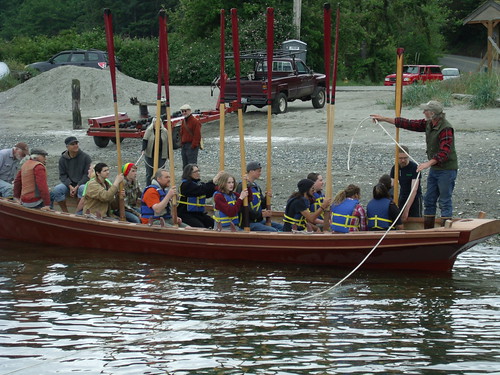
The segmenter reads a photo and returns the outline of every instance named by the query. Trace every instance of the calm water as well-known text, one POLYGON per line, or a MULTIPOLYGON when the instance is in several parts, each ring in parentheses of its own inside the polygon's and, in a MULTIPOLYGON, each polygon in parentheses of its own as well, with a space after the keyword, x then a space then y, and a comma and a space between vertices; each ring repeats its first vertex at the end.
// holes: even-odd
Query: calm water
POLYGON ((337 289, 321 294, 346 274, 349 270, 184 260, 163 257, 99 253, 85 250, 40 248, 0 240, 0 374, 243 374, 397 374, 469 374, 500 373, 500 247, 480 246, 461 255, 452 274, 358 272, 337 289), (298 300, 316 293, 321 293, 313 298, 298 300))

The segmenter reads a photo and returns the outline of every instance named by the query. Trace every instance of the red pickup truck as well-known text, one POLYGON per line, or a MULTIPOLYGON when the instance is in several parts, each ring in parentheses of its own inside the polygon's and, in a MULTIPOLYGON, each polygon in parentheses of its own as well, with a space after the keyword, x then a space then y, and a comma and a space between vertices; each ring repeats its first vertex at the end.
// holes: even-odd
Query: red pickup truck
MULTIPOLYGON (((305 101, 312 101, 313 108, 320 108, 324 106, 326 97, 325 90, 325 75, 313 72, 302 60, 287 52, 287 53, 277 53, 273 56, 272 91, 272 112, 277 114, 286 112, 288 103, 298 99, 305 101)), ((262 109, 267 104, 267 92, 268 88, 267 75, 267 65, 266 54, 261 52, 241 53, 240 60, 253 60, 253 70, 240 78, 242 104, 245 108, 250 104, 262 109)), ((226 80, 224 99, 227 103, 237 99, 236 76, 226 80)), ((235 56, 226 56, 228 60, 235 56)))
MULTIPOLYGON (((435 80, 443 80, 443 75, 441 71, 441 66, 437 65, 405 65, 403 68, 403 79, 402 86, 409 85, 419 82, 424 84, 426 81, 435 80)), ((384 86, 392 86, 396 84, 396 74, 391 74, 385 77, 384 86)))

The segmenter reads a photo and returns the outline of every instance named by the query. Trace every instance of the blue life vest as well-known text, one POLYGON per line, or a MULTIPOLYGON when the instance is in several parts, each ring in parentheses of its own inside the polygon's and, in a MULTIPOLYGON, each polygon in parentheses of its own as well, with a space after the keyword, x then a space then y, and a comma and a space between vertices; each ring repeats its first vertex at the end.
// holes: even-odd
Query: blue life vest
MULTIPOLYGON (((317 211, 322 205, 324 201, 325 195, 321 192, 313 192, 314 202, 311 203, 310 207, 310 211, 313 212, 317 211)), ((324 217, 324 213, 322 212, 318 218, 323 219, 324 217)))
POLYGON ((389 228, 393 222, 393 221, 389 219, 389 207, 391 200, 387 198, 383 198, 381 199, 373 199, 368 203, 367 208, 367 220, 368 229, 381 229, 385 230, 389 228))
POLYGON ((164 215, 160 216, 155 215, 153 208, 149 207, 145 204, 143 199, 144 195, 149 188, 153 188, 156 189, 160 197, 160 201, 166 198, 167 192, 159 186, 153 184, 146 187, 143 191, 141 198, 141 217, 147 219, 152 218, 156 219, 162 217, 165 219, 169 219, 172 217, 170 210, 170 204, 168 204, 166 208, 166 212, 164 215))
MULTIPOLYGON (((187 206, 187 212, 201 212, 201 213, 205 212, 205 209, 206 195, 196 196, 188 196, 188 197, 182 194, 181 187, 179 187, 179 199, 178 203, 183 204, 187 206)), ((188 182, 188 180, 187 179, 183 179, 181 183, 188 182)))
POLYGON ((214 200, 214 213, 213 218, 217 223, 221 223, 221 227, 229 227, 231 222, 236 226, 240 225, 239 224, 239 220, 238 216, 230 217, 219 210, 215 209, 215 198, 216 194, 222 194, 227 202, 230 206, 234 206, 236 203, 236 195, 232 194, 230 195, 226 194, 216 191, 213 196, 214 200))
POLYGON ((332 231, 347 233, 349 232, 349 228, 357 228, 359 225, 350 225, 352 219, 357 219, 357 217, 352 215, 354 210, 356 206, 359 202, 359 200, 349 199, 345 199, 343 202, 336 206, 332 204, 331 211, 332 211, 331 228, 332 231))
POLYGON ((285 210, 284 219, 283 217, 283 222, 288 223, 292 225, 292 226, 296 224, 297 230, 305 230, 307 226, 307 219, 299 212, 298 212, 292 217, 287 215, 287 213, 289 209, 290 204, 296 200, 297 199, 302 199, 307 200, 307 199, 303 197, 299 197, 297 198, 293 198, 288 201, 285 210))

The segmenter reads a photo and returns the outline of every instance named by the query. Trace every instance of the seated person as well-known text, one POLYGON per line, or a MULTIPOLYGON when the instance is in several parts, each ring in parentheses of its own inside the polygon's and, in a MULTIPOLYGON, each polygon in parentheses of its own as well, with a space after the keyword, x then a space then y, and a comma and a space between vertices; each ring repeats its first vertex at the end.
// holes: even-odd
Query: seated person
MULTIPOLYGON (((324 181, 322 176, 318 173, 312 172, 307 175, 307 178, 314 182, 313 188, 314 186, 313 200, 311 204, 310 210, 313 212, 317 210, 322 204, 324 200, 325 196, 322 190, 324 185, 324 181)), ((324 215, 323 211, 316 220, 315 225, 322 228, 324 220, 324 215)))
POLYGON ((350 184, 347 188, 339 192, 334 199, 331 208, 332 215, 331 224, 331 230, 335 232, 345 233, 357 231, 367 231, 366 216, 366 212, 359 202, 360 196, 360 188, 354 184, 350 184))
MULTIPOLYGON (((283 230, 283 225, 279 223, 273 222, 269 223, 272 225, 266 225, 266 218, 271 217, 272 215, 272 211, 265 209, 266 205, 266 196, 267 195, 271 196, 271 192, 267 192, 264 194, 256 181, 261 177, 262 169, 260 162, 253 161, 248 163, 246 168, 247 170, 247 185, 252 194, 251 199, 249 202, 249 226, 251 231, 269 231, 274 232, 283 230)), ((236 192, 241 192, 242 188, 242 184, 241 182, 237 185, 236 192)))
MULTIPOLYGON (((140 216, 140 209, 137 202, 141 200, 142 193, 137 180, 137 166, 133 163, 127 163, 122 166, 122 172, 124 176, 124 182, 123 186, 125 193, 124 201, 125 211, 125 217, 128 222, 137 223, 141 223, 140 216)), ((119 215, 118 210, 115 214, 119 215)))
MULTIPOLYGON (((141 222, 144 224, 148 224, 151 220, 154 222, 163 218, 167 226, 175 226, 171 214, 170 200, 177 193, 175 185, 169 189, 170 183, 170 173, 164 169, 158 169, 155 174, 150 184, 145 188, 141 198, 141 222)), ((186 227, 187 225, 183 224, 181 219, 177 217, 177 225, 181 227, 186 227)))
POLYGON ((101 217, 115 217, 112 212, 112 211, 118 207, 118 192, 120 183, 123 181, 123 174, 118 174, 112 185, 108 179, 110 171, 109 167, 104 163, 97 163, 94 168, 95 173, 95 177, 89 181, 86 187, 85 198, 83 210, 84 213, 89 213, 101 217))
POLYGON ((219 176, 224 172, 221 171, 210 181, 206 183, 201 182, 200 177, 200 168, 195 164, 187 164, 183 171, 182 180, 179 191, 180 197, 178 203, 178 216, 188 225, 193 227, 208 228, 214 228, 214 219, 208 215, 205 210, 206 199, 212 197, 215 191, 215 185, 219 176))
POLYGON ((367 222, 368 230, 386 230, 389 228, 394 229, 394 225, 398 229, 403 229, 401 218, 398 218, 400 210, 392 200, 386 187, 384 184, 376 184, 373 189, 373 199, 367 204, 367 222), (395 222, 395 218, 399 219, 395 222))
POLYGON ((324 202, 316 211, 311 213, 310 209, 311 199, 313 198, 314 188, 314 182, 309 179, 302 179, 297 183, 298 192, 293 193, 287 202, 284 217, 284 225, 283 232, 300 231, 305 230, 313 224, 326 207, 330 206, 331 200, 327 199, 324 202))
POLYGON ((243 205, 243 201, 249 194, 248 190, 243 191, 239 194, 234 191, 235 185, 235 178, 228 173, 224 173, 217 179, 217 191, 213 194, 214 208, 215 229, 220 230, 242 230, 239 228, 240 222, 239 218, 241 209, 243 205))

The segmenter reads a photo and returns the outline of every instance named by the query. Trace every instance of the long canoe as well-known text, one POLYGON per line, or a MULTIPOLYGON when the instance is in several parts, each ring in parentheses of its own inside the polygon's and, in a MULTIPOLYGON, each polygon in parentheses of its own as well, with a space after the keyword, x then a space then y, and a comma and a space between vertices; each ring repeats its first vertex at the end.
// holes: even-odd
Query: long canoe
MULTIPOLYGON (((221 232, 206 229, 192 228, 172 228, 99 219, 55 211, 46 211, 26 208, 15 202, 0 197, 0 239, 58 246, 97 249, 105 251, 160 254, 170 256, 204 259, 252 261, 353 268, 359 264, 375 246, 385 232, 361 232, 345 234, 319 233, 221 232)), ((362 266, 366 269, 416 270, 450 272, 458 255, 490 237, 500 233, 500 219, 455 219, 443 228, 390 231, 362 266)))

